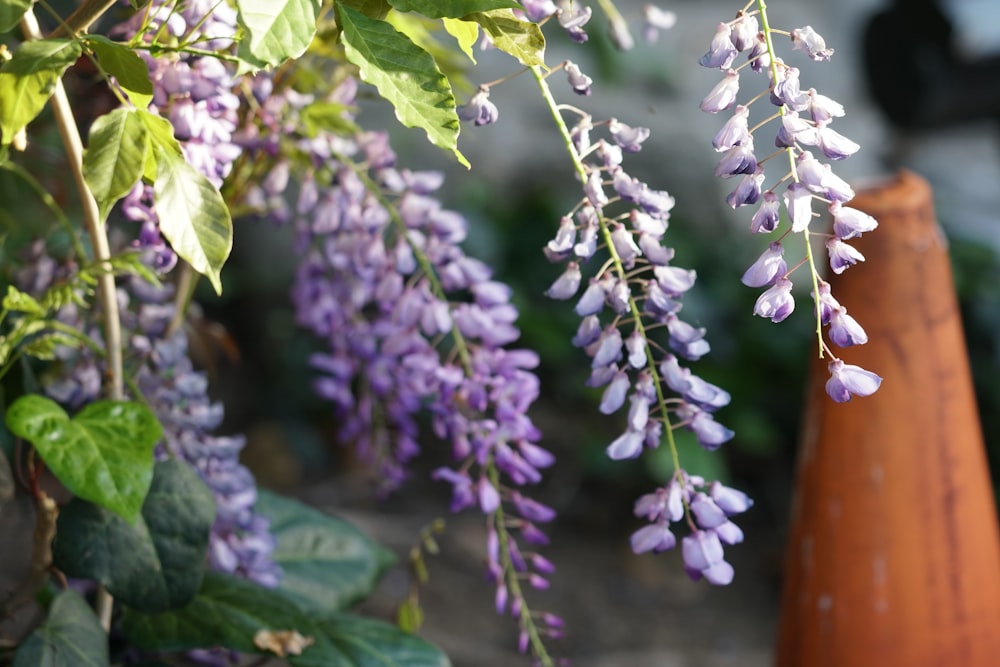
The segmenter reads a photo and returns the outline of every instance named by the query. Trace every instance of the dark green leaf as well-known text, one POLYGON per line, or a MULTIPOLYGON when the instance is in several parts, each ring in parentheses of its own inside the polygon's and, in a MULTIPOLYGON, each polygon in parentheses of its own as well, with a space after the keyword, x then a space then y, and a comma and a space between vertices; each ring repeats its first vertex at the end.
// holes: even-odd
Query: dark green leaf
POLYGON ((221 270, 232 249, 233 241, 233 230, 230 212, 220 193, 210 181, 183 158, 165 150, 156 149, 157 174, 154 189, 160 231, 170 243, 173 250, 197 271, 207 277, 217 293, 222 294, 221 270))
POLYGON ((88 35, 84 38, 88 47, 94 52, 102 69, 108 74, 114 76, 120 86, 124 89, 135 106, 143 109, 147 107, 153 96, 153 87, 149 77, 148 65, 138 54, 126 45, 112 41, 102 35, 88 35))
POLYGON ((315 644, 306 649, 306 653, 319 652, 328 667, 350 667, 345 657, 330 641, 317 636, 314 622, 310 615, 300 609, 280 591, 269 589, 250 581, 219 573, 209 572, 204 577, 201 589, 193 601, 184 608, 157 614, 143 614, 126 607, 123 627, 128 638, 139 648, 156 651, 183 651, 214 646, 221 646, 246 653, 262 653, 254 644, 254 635, 260 630, 294 630, 305 636, 316 638, 315 644))
POLYGON ((7 32, 16 26, 20 19, 32 4, 34 0, 0 0, 0 32, 7 32))
POLYGON ((0 67, 0 128, 3 146, 9 145, 15 135, 38 115, 51 95, 57 82, 66 68, 75 62, 82 52, 80 44, 76 41, 63 39, 45 39, 22 43, 11 59, 0 67))
POLYGON ((98 204, 102 220, 106 218, 111 208, 119 199, 130 191, 141 178, 147 155, 148 143, 146 126, 133 109, 119 108, 98 118, 91 127, 88 146, 83 158, 83 169, 85 178, 98 204))
POLYGON ((61 510, 53 553, 55 565, 69 576, 96 580, 104 584, 115 599, 140 611, 157 612, 182 607, 193 599, 200 588, 204 572, 204 560, 215 509, 213 495, 190 466, 176 459, 156 463, 152 483, 140 516, 133 526, 117 515, 90 503, 77 499, 61 510))
POLYGON ((245 49, 254 59, 265 65, 276 66, 291 58, 296 58, 304 53, 315 33, 317 19, 322 2, 318 0, 236 0, 240 24, 248 31, 248 37, 241 42, 240 49, 245 49))
MULTIPOLYGON (((317 622, 320 636, 328 640, 347 657, 352 667, 450 667, 450 661, 442 651, 419 637, 407 633, 395 626, 381 621, 345 614, 337 614, 331 617, 325 617, 317 622)), ((294 667, 326 667, 319 659, 319 654, 306 651, 300 656, 289 657, 288 661, 294 667)))
POLYGON ((493 12, 472 14, 464 18, 478 22, 490 37, 497 48, 514 57, 525 66, 537 66, 544 67, 544 54, 545 44, 544 37, 538 25, 532 22, 517 19, 510 10, 497 10, 493 12))
POLYGON ((478 12, 486 12, 499 9, 521 9, 521 4, 513 0, 389 0, 389 4, 398 11, 405 12, 415 12, 430 18, 459 18, 478 12))
POLYGON ((46 621, 33 632, 18 649, 12 667, 106 667, 110 664, 107 636, 93 612, 82 597, 72 590, 64 590, 55 597, 50 607, 46 621))
POLYGON ((447 78, 442 74, 432 56, 386 22, 370 18, 345 6, 339 6, 339 21, 343 31, 342 38, 347 59, 358 67, 362 79, 376 87, 382 97, 393 105, 398 120, 405 126, 424 129, 431 143, 453 153, 461 164, 468 167, 468 162, 458 149, 459 120, 455 108, 455 99, 447 78))
POLYGON ((48 467, 68 489, 77 495, 112 510, 132 523, 138 515, 152 479, 154 445, 159 440, 162 429, 152 412, 143 404, 136 402, 99 401, 87 406, 71 420, 63 409, 55 402, 38 394, 30 394, 19 398, 7 409, 6 422, 11 432, 20 437, 31 441, 48 467))
POLYGON ((339 5, 349 7, 361 13, 370 18, 377 19, 385 19, 391 7, 387 0, 340 0, 339 5))
POLYGON ((384 571, 394 560, 392 553, 373 542, 348 523, 300 503, 265 491, 260 491, 256 510, 270 520, 270 529, 278 543, 272 556, 284 573, 279 588, 301 606, 323 612, 342 610, 367 597, 384 571))

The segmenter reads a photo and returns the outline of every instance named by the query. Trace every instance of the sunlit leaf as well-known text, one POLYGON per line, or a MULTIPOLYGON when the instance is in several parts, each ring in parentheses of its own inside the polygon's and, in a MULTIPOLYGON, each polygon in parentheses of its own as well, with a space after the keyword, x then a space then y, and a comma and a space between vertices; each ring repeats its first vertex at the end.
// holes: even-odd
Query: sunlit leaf
POLYGON ((7 32, 14 28, 27 10, 33 4, 33 0, 0 0, 0 32, 7 32))
POLYGON ((132 109, 119 108, 98 118, 91 127, 87 149, 83 158, 84 176, 98 204, 102 220, 106 219, 108 212, 119 199, 130 191, 141 178, 148 148, 146 126, 132 109))
POLYGON ((304 53, 315 33, 317 19, 322 2, 318 0, 236 0, 240 23, 247 31, 249 36, 240 43, 241 50, 245 49, 256 60, 265 65, 276 66, 290 58, 296 58, 304 53))
POLYGON ((521 4, 513 0, 388 0, 390 5, 395 9, 402 12, 415 12, 431 18, 460 18, 478 12, 486 12, 499 9, 516 9, 521 8, 521 4))
POLYGON ((37 394, 30 394, 18 398, 7 410, 6 423, 12 433, 31 442, 48 467, 65 486, 78 496, 112 510, 132 523, 138 515, 151 482, 153 469, 153 448, 163 431, 152 412, 143 403, 118 401, 98 401, 90 404, 71 419, 56 402, 37 394))
POLYGON ((538 25, 532 22, 517 19, 510 10, 498 10, 486 13, 475 13, 464 18, 477 22, 491 38, 496 47, 514 57, 525 66, 544 66, 544 54, 545 44, 544 37, 538 25))
POLYGON ((232 249, 233 230, 230 212, 220 193, 211 182, 184 159, 165 150, 156 149, 157 170, 154 191, 160 231, 175 252, 201 274, 205 275, 218 293, 222 293, 221 270, 232 249))
POLYGON ((2 145, 6 146, 10 144, 15 134, 25 127, 41 112, 52 93, 56 83, 66 69, 77 60, 83 50, 77 41, 63 39, 45 39, 21 43, 11 59, 0 67, 0 130, 3 134, 2 145))
POLYGON ((131 102, 138 108, 146 109, 153 97, 153 87, 149 77, 148 65, 138 54, 126 45, 114 42, 101 35, 86 35, 85 40, 86 44, 95 54, 102 69, 107 73, 114 76, 120 87, 125 90, 131 102))
POLYGON ((478 40, 479 36, 479 27, 477 23, 458 19, 444 18, 443 25, 446 31, 454 37, 462 52, 468 57, 471 62, 476 63, 473 48, 478 40))
POLYGON ((415 44, 385 21, 375 20, 345 6, 340 6, 338 10, 345 52, 349 61, 358 66, 361 79, 377 87, 381 96, 393 105, 398 119, 404 126, 424 129, 431 143, 453 153, 461 164, 468 167, 469 163, 457 148, 459 121, 455 107, 455 99, 447 79, 438 68, 432 56, 415 44))

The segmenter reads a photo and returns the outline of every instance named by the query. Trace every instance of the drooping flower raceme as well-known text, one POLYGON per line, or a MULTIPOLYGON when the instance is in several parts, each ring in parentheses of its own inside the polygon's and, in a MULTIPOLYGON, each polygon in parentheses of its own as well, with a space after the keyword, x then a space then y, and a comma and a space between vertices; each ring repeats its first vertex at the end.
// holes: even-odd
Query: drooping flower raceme
MULTIPOLYGON (((297 323, 320 339, 325 348, 312 356, 316 392, 333 404, 340 425, 337 437, 373 464, 381 491, 389 492, 401 485, 428 434, 421 434, 420 423, 427 416, 434 435, 450 446, 452 464, 438 467, 432 476, 452 486, 451 510, 477 509, 488 517, 487 568, 496 589, 497 612, 509 611, 520 623, 522 650, 542 636, 557 636, 562 622, 551 613, 535 617, 527 605, 522 585, 546 588, 553 565, 536 550, 548 541, 540 526, 554 519, 555 511, 528 496, 523 488, 541 481, 542 471, 554 463, 554 456, 538 444, 540 433, 527 414, 539 391, 536 353, 514 347, 520 335, 509 286, 495 280, 489 267, 461 250, 468 226, 462 215, 443 207, 433 194, 443 183, 443 174, 400 169, 384 133, 366 132, 347 137, 324 131, 308 137, 291 131, 299 106, 294 91, 270 91, 267 103, 258 111, 256 132, 245 148, 262 154, 273 141, 310 159, 301 179, 294 215, 297 249, 301 257, 292 291, 297 323)), ((329 96, 346 109, 353 108, 358 82, 348 77, 329 96)))
POLYGON ((582 198, 560 221, 555 237, 543 248, 548 259, 565 267, 546 292, 553 299, 575 301, 574 310, 581 320, 572 342, 591 358, 590 387, 602 388, 599 410, 606 415, 625 411, 625 430, 607 446, 607 456, 616 460, 635 458, 666 441, 676 466, 669 486, 641 499, 638 514, 652 523, 635 534, 631 545, 637 553, 670 549, 677 544, 670 525, 685 520, 691 530, 682 547, 689 575, 717 584, 728 584, 734 573, 722 558, 721 541, 732 545, 742 540, 742 534, 727 517, 743 511, 752 504, 748 497, 723 513, 700 488, 717 488, 684 472, 677 455, 674 429, 689 429, 702 447, 712 451, 733 437, 732 431, 714 419, 714 413, 730 401, 729 393, 693 374, 682 362, 696 361, 710 351, 705 329, 682 318, 683 296, 695 285, 695 272, 673 264, 674 250, 663 243, 674 201, 666 191, 654 189, 625 170, 625 155, 639 151, 650 136, 649 128, 635 127, 614 118, 602 124, 580 110, 551 109, 558 122, 565 123, 562 113, 576 113, 572 127, 564 126, 568 151, 582 186, 582 198), (662 512, 651 509, 651 497, 664 498, 662 512), (596 131, 606 124, 607 137, 596 138, 596 131), (661 330, 665 340, 656 340, 661 330))
MULTIPOLYGON (((843 160, 861 147, 832 128, 832 120, 845 114, 843 106, 811 88, 802 90, 799 69, 784 62, 775 52, 774 42, 780 32, 771 29, 763 2, 758 2, 758 11, 740 11, 735 19, 720 24, 699 64, 722 71, 723 77, 701 102, 701 109, 712 114, 731 113, 711 143, 721 155, 715 174, 735 181, 735 187, 725 200, 733 208, 758 205, 749 225, 753 233, 773 233, 780 228, 780 210, 783 203, 790 224, 742 276, 744 285, 765 289, 755 304, 754 313, 780 323, 794 310, 791 274, 801 266, 810 274, 820 356, 829 355, 831 377, 826 386, 829 397, 838 402, 873 394, 882 380, 876 374, 841 362, 822 336, 822 327, 829 326, 827 337, 835 346, 844 347, 868 342, 864 330, 831 295, 829 284, 822 280, 814 255, 813 238, 823 239, 831 271, 837 275, 866 258, 847 241, 877 228, 875 218, 846 205, 854 196, 853 189, 816 155, 831 161, 843 160), (750 72, 769 77, 765 93, 740 104, 742 75, 750 72), (790 270, 783 257, 785 238, 790 234, 801 234, 805 240, 806 257, 790 270), (758 161, 754 143, 766 127, 771 127, 778 152, 758 161), (816 230, 817 205, 825 207, 833 219, 832 234, 816 230), (769 104, 751 133, 750 107, 760 108, 766 98, 769 104), (767 186, 766 162, 780 163, 773 185, 767 186), (744 62, 736 64, 744 53, 744 62)), ((814 61, 828 61, 834 52, 811 26, 784 33, 790 37, 792 48, 814 61)))

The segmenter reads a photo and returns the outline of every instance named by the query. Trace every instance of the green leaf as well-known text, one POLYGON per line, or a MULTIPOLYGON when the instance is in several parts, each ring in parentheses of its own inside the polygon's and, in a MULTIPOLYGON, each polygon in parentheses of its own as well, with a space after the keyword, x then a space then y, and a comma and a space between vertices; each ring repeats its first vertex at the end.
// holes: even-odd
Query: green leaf
POLYGON ((473 22, 457 19, 444 18, 442 22, 445 29, 449 34, 453 36, 458 44, 461 51, 468 57, 471 62, 476 63, 473 48, 478 40, 479 36, 479 25, 473 22))
POLYGON ((74 500, 60 511, 57 536, 53 546, 54 564, 67 575, 102 582, 117 601, 144 612, 158 612, 181 607, 193 600, 201 585, 210 529, 215 517, 215 502, 212 493, 188 464, 174 459, 156 463, 152 484, 143 505, 141 515, 133 525, 105 509, 79 499, 74 500))
POLYGON ((322 4, 321 0, 237 0, 239 23, 248 31, 248 37, 240 43, 240 49, 246 51, 257 61, 265 65, 276 66, 291 58, 296 58, 304 53, 315 34, 317 18, 322 4))
POLYGON ((432 56, 386 22, 370 18, 345 6, 338 6, 339 21, 343 31, 342 38, 347 59, 359 68, 361 79, 377 87, 381 96, 393 105, 398 120, 407 127, 416 127, 424 130, 432 144, 452 152, 463 166, 470 167, 469 163, 457 148, 457 138, 460 131, 454 96, 447 79, 438 68, 432 56))
POLYGON ((497 10, 487 13, 477 13, 464 17, 479 23, 491 38, 496 47, 514 57, 525 66, 537 66, 544 67, 544 54, 545 44, 544 37, 538 25, 532 22, 517 19, 510 10, 497 10))
POLYGON ((461 18, 473 13, 484 12, 501 9, 521 9, 521 4, 513 0, 388 0, 390 5, 399 12, 415 12, 430 18, 461 18))
POLYGON ((359 131, 358 126, 344 113, 351 107, 333 102, 318 101, 304 107, 300 113, 300 118, 303 124, 304 133, 310 137, 316 137, 320 131, 328 131, 339 134, 352 134, 359 131))
POLYGON ((175 156, 183 158, 183 151, 178 141, 175 137, 172 125, 169 120, 149 111, 141 110, 136 112, 146 129, 148 142, 142 177, 150 183, 155 183, 157 175, 157 162, 156 155, 161 150, 175 156))
POLYGON ((7 32, 16 26, 20 19, 31 6, 34 0, 0 0, 0 33, 7 32))
POLYGON ((211 572, 206 574, 201 590, 192 603, 182 609, 156 614, 141 614, 130 608, 125 609, 123 628, 129 640, 139 648, 154 651, 181 651, 220 645, 230 649, 248 653, 265 654, 252 640, 258 631, 295 631, 315 641, 299 655, 285 658, 294 667, 448 667, 450 663, 440 650, 421 639, 408 634, 389 624, 344 614, 324 615, 301 610, 280 590, 269 589, 244 579, 211 572))
POLYGON ((391 8, 390 3, 386 0, 340 0, 339 5, 349 7, 361 13, 370 18, 377 19, 385 19, 391 8))
POLYGON ((8 409, 5 420, 11 432, 20 437, 31 441, 48 467, 68 489, 80 497, 103 506, 134 522, 139 513, 152 479, 154 446, 161 436, 162 428, 149 408, 137 402, 98 401, 87 406, 71 420, 57 403, 36 393, 19 397, 8 409))
POLYGON ((83 173, 98 204, 102 220, 106 219, 111 208, 118 200, 129 192, 141 178, 148 151, 148 142, 146 125, 132 109, 119 108, 98 118, 91 127, 87 149, 83 157, 83 173))
POLYGON ((233 228, 230 212, 221 195, 214 185, 183 158, 164 150, 156 149, 156 179, 154 193, 160 230, 175 252, 197 271, 207 277, 218 294, 222 293, 221 270, 232 249, 233 241, 233 228))
MULTIPOLYGON (((325 617, 316 622, 321 636, 327 639, 345 655, 352 667, 449 667, 451 663, 447 656, 439 649, 421 638, 405 632, 395 626, 385 622, 346 614, 337 614, 330 617, 325 617)), ((288 662, 294 667, 326 667, 319 660, 320 655, 306 651, 300 656, 289 657, 288 662)))
POLYGON ((149 77, 148 65, 138 54, 126 45, 115 42, 101 35, 86 35, 83 40, 95 54, 102 69, 108 74, 114 76, 121 88, 124 89, 132 103, 138 108, 146 109, 153 97, 153 87, 149 77))
POLYGON ((55 597, 50 607, 46 621, 25 640, 16 653, 12 667, 106 667, 110 665, 107 636, 96 616, 82 597, 72 590, 64 590, 55 597))
POLYGON ((348 523, 298 502, 260 490, 256 510, 270 520, 270 530, 278 542, 272 557, 284 572, 278 588, 303 607, 323 612, 341 611, 367 597, 384 571, 394 560, 393 554, 372 541, 348 523))
MULTIPOLYGON (((247 653, 262 653, 254 644, 253 637, 258 630, 296 630, 306 636, 316 636, 316 628, 311 616, 300 609, 281 592, 247 580, 215 572, 207 572, 204 577, 200 591, 192 602, 184 608, 156 614, 143 614, 129 607, 125 609, 123 628, 128 638, 139 648, 154 651, 185 651, 197 648, 220 646, 247 653)), ((329 660, 328 667, 349 666, 343 655, 327 641, 318 640, 305 652, 320 651, 329 660)))
POLYGON ((2 305, 3 309, 7 311, 24 313, 37 316, 44 316, 46 312, 45 308, 35 299, 29 294, 22 292, 12 285, 8 285, 7 293, 3 300, 2 305))
POLYGON ((82 52, 82 46, 76 41, 64 39, 45 39, 22 43, 11 59, 0 67, 0 130, 3 134, 2 145, 6 146, 10 144, 15 134, 25 127, 40 113, 65 69, 75 62, 82 52))

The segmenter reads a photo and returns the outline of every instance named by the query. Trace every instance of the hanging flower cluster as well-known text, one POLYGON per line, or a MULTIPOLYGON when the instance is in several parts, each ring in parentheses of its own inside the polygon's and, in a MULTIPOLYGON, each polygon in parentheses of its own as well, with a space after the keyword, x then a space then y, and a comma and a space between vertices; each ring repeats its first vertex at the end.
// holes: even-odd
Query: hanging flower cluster
POLYGON ((816 155, 816 151, 830 162, 847 158, 861 147, 832 128, 832 120, 845 114, 843 106, 812 88, 803 91, 799 79, 799 69, 785 63, 775 52, 774 36, 787 35, 793 48, 815 61, 828 61, 834 52, 810 26, 783 32, 771 28, 762 2, 756 11, 743 10, 732 21, 720 23, 700 64, 723 72, 723 78, 701 102, 701 110, 714 114, 730 110, 732 114, 713 139, 713 148, 722 155, 714 171, 718 177, 738 179, 725 201, 733 208, 758 205, 749 225, 753 233, 772 234, 780 228, 782 204, 790 224, 743 275, 742 282, 747 286, 766 289, 757 299, 753 313, 778 323, 788 317, 796 307, 790 275, 802 266, 808 271, 812 287, 821 356, 829 356, 831 376, 826 385, 827 394, 838 403, 850 400, 853 395, 868 396, 877 390, 882 379, 873 372, 843 362, 832 351, 821 332, 827 326, 827 338, 839 348, 868 342, 864 329, 831 294, 830 286, 821 276, 813 254, 812 239, 824 239, 830 270, 838 274, 866 258, 847 241, 877 228, 877 222, 870 215, 846 205, 855 195, 853 189, 816 155), (741 74, 748 71, 768 77, 767 90, 740 105, 739 100, 741 74), (800 234, 805 238, 806 257, 789 269, 784 257, 784 242, 789 235, 800 234), (754 141, 767 125, 775 126, 774 143, 778 151, 758 160, 754 141), (832 234, 816 231, 814 205, 823 206, 833 219, 832 234), (771 105, 761 121, 751 127, 750 110, 755 103, 759 109, 765 96, 771 105), (768 187, 765 169, 767 162, 782 164, 777 181, 768 187), (735 63, 745 53, 744 63, 735 63))

